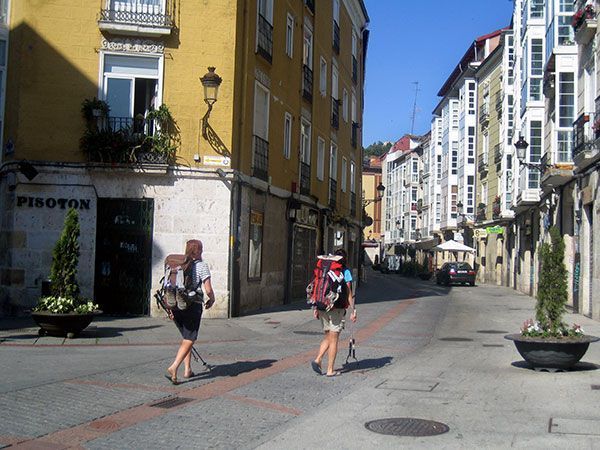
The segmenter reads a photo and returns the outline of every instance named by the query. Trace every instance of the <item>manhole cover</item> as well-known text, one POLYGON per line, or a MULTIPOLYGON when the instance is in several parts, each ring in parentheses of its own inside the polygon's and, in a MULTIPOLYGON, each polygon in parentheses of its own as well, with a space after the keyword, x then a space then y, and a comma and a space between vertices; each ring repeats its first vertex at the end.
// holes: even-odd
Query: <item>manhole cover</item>
POLYGON ((439 422, 428 420, 413 418, 389 418, 376 420, 365 423, 365 427, 369 430, 381 434, 399 436, 411 436, 415 437, 439 435, 449 431, 449 427, 445 424, 439 422))
POLYGON ((301 335, 321 335, 324 333, 317 331, 293 331, 293 333, 301 335))
POLYGON ((462 342, 473 341, 473 339, 460 337, 447 337, 445 338, 441 338, 438 340, 447 341, 458 342, 462 342))
POLYGON ((172 397, 165 400, 149 405, 152 407, 156 407, 166 409, 172 408, 186 403, 189 402, 193 401, 193 399, 189 398, 176 397, 172 397))
POLYGON ((508 332, 507 331, 497 330, 478 330, 477 333, 488 334, 508 334, 508 332))

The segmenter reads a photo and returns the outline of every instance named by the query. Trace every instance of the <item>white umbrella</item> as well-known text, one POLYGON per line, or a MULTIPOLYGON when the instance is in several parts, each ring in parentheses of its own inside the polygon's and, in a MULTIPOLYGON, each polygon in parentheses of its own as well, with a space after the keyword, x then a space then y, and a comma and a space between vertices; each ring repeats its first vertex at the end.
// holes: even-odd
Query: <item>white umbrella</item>
POLYGON ((453 240, 449 240, 435 247, 434 246, 434 250, 443 251, 447 251, 456 252, 460 251, 467 252, 475 252, 475 249, 453 240))

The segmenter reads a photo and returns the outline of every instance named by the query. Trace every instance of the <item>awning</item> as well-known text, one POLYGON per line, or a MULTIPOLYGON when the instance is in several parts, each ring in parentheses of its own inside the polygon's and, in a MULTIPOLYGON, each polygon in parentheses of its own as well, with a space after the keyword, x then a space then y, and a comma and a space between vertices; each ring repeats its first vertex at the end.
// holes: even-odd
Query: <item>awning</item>
POLYGON ((465 252, 475 252, 475 249, 472 248, 460 243, 453 240, 449 240, 433 248, 438 251, 449 251, 456 252, 460 251, 465 252))
POLYGON ((424 250, 428 250, 434 248, 439 243, 439 239, 436 237, 437 238, 432 238, 419 241, 414 244, 415 248, 417 249, 424 250))

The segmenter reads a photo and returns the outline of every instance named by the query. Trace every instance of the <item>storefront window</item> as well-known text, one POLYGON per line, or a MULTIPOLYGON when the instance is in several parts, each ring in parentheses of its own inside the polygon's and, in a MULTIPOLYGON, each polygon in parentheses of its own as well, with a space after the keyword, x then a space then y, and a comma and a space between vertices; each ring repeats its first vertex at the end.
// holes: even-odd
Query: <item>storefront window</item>
POLYGON ((249 253, 248 276, 249 279, 260 279, 261 275, 262 242, 263 240, 263 212, 251 211, 250 216, 250 222, 249 253))

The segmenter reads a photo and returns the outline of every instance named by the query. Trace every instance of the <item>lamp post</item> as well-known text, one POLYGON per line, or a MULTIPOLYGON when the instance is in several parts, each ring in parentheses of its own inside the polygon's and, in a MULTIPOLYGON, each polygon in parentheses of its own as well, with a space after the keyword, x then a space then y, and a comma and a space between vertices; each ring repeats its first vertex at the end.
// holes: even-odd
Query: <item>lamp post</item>
POLYGON ((537 163, 533 163, 525 161, 526 157, 526 151, 529 145, 522 135, 520 133, 518 141, 514 144, 517 151, 517 157, 520 163, 521 164, 528 168, 537 170, 543 174, 548 166, 549 165, 543 162, 537 163))
POLYGON ((377 197, 374 199, 363 199, 363 207, 365 207, 368 205, 382 200, 385 189, 385 186, 380 182, 378 186, 376 188, 377 193, 377 197))

